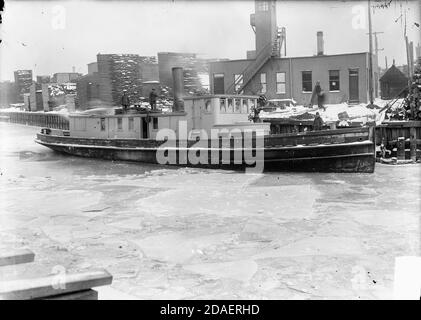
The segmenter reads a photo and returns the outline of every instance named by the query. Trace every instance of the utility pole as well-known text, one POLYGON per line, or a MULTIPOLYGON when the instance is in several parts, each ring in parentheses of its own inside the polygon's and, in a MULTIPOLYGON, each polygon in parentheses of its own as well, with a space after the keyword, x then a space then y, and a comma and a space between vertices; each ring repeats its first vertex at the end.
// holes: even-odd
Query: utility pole
MULTIPOLYGON (((377 77, 374 77, 374 68, 373 71, 373 75, 376 86, 375 84, 376 97, 379 93, 378 90, 378 74, 379 62, 378 58, 379 56, 379 52, 384 50, 384 48, 379 49, 378 44, 378 39, 377 35, 379 34, 383 34, 385 32, 372 32, 372 33, 374 36, 374 46, 375 58, 375 62, 374 64, 377 71, 377 77)), ((387 69, 387 59, 386 61, 386 71, 387 69)))
POLYGON ((373 63, 372 58, 373 54, 372 33, 371 9, 371 2, 372 1, 368 0, 368 13, 369 33, 369 93, 370 105, 373 105, 373 63))

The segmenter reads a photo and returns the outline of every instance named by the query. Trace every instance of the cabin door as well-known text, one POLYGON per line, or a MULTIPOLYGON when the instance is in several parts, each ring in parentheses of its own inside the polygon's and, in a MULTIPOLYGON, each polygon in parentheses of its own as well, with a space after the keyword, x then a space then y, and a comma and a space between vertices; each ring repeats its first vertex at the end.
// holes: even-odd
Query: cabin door
POLYGON ((142 117, 142 138, 144 139, 148 139, 149 137, 148 133, 149 131, 148 121, 145 119, 147 119, 146 117, 142 117))
POLYGON ((352 103, 359 103, 359 76, 358 69, 350 69, 349 72, 349 102, 352 103))

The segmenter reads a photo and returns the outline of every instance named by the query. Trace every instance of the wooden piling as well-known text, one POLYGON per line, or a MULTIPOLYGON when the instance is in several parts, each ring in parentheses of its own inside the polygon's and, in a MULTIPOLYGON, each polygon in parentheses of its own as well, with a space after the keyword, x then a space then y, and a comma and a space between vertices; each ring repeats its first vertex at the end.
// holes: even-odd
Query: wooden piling
POLYGON ((398 137, 397 146, 397 159, 400 160, 405 160, 405 137, 398 137))
POLYGON ((411 127, 410 130, 410 159, 415 162, 416 162, 417 158, 417 138, 416 129, 415 127, 411 127))

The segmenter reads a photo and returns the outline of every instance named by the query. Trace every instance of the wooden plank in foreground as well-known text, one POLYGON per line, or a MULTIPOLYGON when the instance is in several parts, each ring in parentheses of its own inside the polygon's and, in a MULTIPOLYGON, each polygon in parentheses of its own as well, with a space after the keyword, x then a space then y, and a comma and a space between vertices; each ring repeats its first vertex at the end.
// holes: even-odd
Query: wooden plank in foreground
POLYGON ((35 254, 31 251, 26 249, 20 249, 22 250, 6 251, 0 251, 0 266, 14 265, 19 264, 33 262, 35 254))
POLYGON ((112 283, 112 275, 105 270, 100 270, 98 271, 92 271, 73 274, 54 275, 38 278, 25 279, 0 282, 0 300, 21 300, 42 298, 59 295, 67 293, 73 293, 93 288, 94 287, 108 285, 112 283))

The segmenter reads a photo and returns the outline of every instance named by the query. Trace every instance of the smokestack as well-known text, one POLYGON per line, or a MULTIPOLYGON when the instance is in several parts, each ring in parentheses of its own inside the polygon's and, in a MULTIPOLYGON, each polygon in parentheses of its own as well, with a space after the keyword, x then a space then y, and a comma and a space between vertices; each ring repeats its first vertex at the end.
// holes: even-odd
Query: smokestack
POLYGON ((179 67, 173 67, 172 69, 173 83, 173 91, 174 97, 173 112, 180 112, 184 111, 184 102, 183 98, 184 92, 184 83, 183 72, 183 68, 179 67))
POLYGON ((75 73, 75 66, 72 67, 72 72, 75 73))
POLYGON ((323 33, 322 31, 318 31, 317 34, 317 55, 324 55, 324 46, 323 33))

